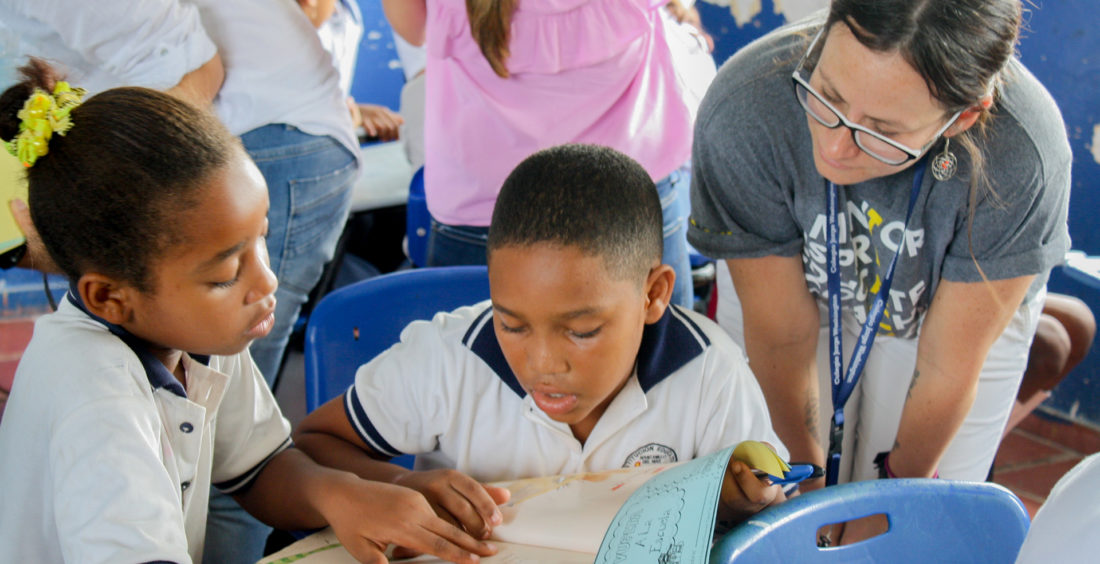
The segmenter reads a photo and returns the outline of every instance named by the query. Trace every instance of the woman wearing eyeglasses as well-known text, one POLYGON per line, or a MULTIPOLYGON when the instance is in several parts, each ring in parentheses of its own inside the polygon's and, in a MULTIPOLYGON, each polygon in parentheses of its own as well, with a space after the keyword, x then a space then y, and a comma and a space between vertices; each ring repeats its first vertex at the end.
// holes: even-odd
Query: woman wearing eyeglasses
POLYGON ((831 474, 843 481, 889 476, 983 480, 988 473, 1026 363, 1050 270, 1070 246, 1066 225, 1071 157, 1061 115, 1046 90, 1013 56, 1021 12, 1019 0, 833 0, 827 17, 782 28, 744 48, 724 65, 702 104, 695 133, 690 241, 705 254, 726 259, 730 276, 719 279, 719 321, 743 344, 767 398, 774 426, 795 459, 826 465, 837 454, 831 474))

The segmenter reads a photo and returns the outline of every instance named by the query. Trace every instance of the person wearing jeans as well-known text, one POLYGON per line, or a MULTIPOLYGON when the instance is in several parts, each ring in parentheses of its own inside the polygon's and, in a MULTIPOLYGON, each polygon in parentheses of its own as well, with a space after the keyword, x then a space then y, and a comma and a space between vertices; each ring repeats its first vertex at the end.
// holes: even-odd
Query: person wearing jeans
POLYGON ((330 260, 348 214, 352 186, 358 169, 355 155, 332 137, 308 135, 290 124, 271 124, 249 131, 240 137, 246 150, 265 178, 270 193, 269 228, 267 243, 271 268, 279 281, 274 328, 267 338, 254 342, 250 350, 269 386, 273 383, 295 320, 322 272, 324 265, 330 260))

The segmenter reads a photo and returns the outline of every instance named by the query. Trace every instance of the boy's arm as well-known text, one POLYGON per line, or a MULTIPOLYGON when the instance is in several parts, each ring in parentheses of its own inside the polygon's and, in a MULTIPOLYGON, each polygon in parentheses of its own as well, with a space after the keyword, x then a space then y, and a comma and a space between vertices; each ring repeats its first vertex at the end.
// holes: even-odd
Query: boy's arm
POLYGON ((508 490, 484 485, 456 470, 414 471, 389 463, 387 457, 370 447, 353 428, 346 414, 341 396, 326 403, 306 417, 294 432, 296 446, 322 465, 349 471, 364 479, 399 485, 414 489, 425 496, 440 516, 462 526, 465 530, 480 538, 487 538, 492 528, 503 521, 497 505, 508 500, 508 490))
POLYGON ((467 563, 478 562, 477 555, 488 556, 496 552, 494 547, 478 541, 457 527, 437 516, 424 497, 411 489, 364 480, 350 473, 320 466, 295 449, 287 449, 270 460, 249 489, 235 498, 245 509, 268 524, 285 529, 319 528, 329 523, 347 550, 360 562, 385 562, 384 549, 391 543, 421 552, 429 553, 452 562, 467 563))

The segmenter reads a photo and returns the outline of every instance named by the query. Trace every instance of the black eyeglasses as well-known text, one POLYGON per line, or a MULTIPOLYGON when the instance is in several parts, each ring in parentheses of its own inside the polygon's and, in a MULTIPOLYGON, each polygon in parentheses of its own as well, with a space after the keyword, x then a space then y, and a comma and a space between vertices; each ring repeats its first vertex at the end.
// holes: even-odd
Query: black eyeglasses
POLYGON ((855 144, 863 151, 872 157, 886 164, 896 166, 918 158, 925 153, 960 116, 963 110, 957 112, 933 135, 931 140, 919 149, 911 148, 870 129, 850 121, 837 109, 809 85, 810 71, 806 69, 807 62, 811 59, 810 54, 815 52, 825 30, 824 26, 814 37, 809 47, 792 74, 796 97, 806 113, 823 126, 834 129, 842 125, 851 131, 855 144))

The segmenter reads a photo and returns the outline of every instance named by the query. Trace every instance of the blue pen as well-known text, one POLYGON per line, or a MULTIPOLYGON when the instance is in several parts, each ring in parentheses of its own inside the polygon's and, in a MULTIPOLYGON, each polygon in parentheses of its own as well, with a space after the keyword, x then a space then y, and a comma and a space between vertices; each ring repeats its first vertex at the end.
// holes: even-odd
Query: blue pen
POLYGON ((812 464, 792 463, 789 470, 784 473, 784 476, 780 477, 769 474, 761 470, 753 469, 753 473, 758 477, 767 477, 772 484, 779 485, 795 484, 807 479, 818 478, 824 476, 824 470, 819 466, 812 464))

